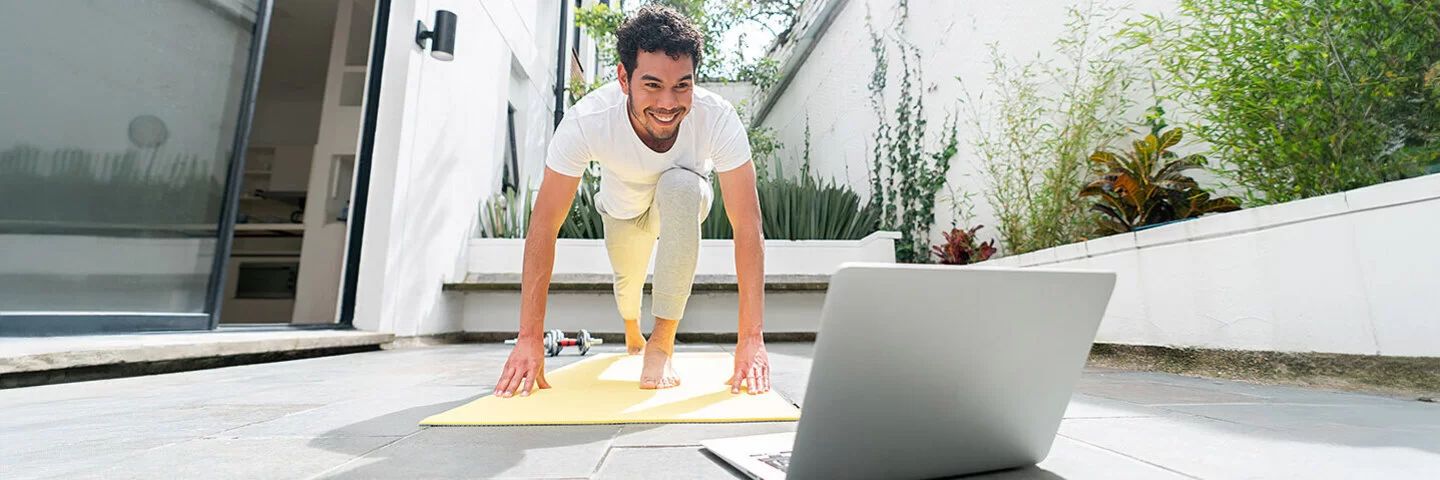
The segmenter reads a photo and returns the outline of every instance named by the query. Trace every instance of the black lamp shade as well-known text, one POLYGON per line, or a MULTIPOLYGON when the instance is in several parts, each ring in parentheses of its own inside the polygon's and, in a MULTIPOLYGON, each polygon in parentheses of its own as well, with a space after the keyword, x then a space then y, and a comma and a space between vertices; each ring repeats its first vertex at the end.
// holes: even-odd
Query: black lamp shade
POLYGON ((457 20, 457 16, 452 12, 444 10, 440 10, 436 12, 433 44, 431 54, 434 58, 445 61, 453 60, 457 20))
POLYGON ((446 61, 453 61, 457 20, 457 16, 452 12, 444 10, 437 10, 435 18, 435 26, 433 30, 428 29, 423 21, 417 21, 417 31, 415 41, 423 51, 427 39, 431 42, 431 56, 439 60, 446 61))

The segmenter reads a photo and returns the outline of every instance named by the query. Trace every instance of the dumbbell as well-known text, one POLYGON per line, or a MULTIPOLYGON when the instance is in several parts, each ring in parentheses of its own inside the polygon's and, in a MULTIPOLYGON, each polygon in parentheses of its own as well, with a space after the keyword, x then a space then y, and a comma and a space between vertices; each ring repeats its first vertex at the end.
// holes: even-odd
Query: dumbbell
MULTIPOLYGON (((582 356, 588 354, 588 351, 592 345, 596 345, 603 344, 603 339, 592 337, 588 331, 581 329, 578 338, 574 339, 565 338, 561 335, 557 344, 559 347, 574 346, 578 346, 582 356)), ((559 350, 561 348, 557 348, 557 355, 559 350)))
MULTIPOLYGON (((567 346, 578 346, 582 356, 588 354, 588 351, 592 345, 596 345, 603 344, 603 339, 592 337, 587 330, 582 329, 579 334, 578 338, 573 339, 565 337, 563 332, 559 330, 551 330, 546 332, 543 341, 545 348, 546 355, 551 357, 558 356, 561 350, 567 346)), ((511 345, 517 343, 517 339, 509 339, 503 343, 511 345)))

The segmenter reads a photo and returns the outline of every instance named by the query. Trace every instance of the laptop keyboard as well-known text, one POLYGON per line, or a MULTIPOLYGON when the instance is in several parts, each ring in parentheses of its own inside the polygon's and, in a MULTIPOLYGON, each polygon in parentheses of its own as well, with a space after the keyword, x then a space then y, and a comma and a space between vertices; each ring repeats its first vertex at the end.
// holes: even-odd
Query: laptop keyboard
POLYGON ((771 466, 783 472, 787 471, 791 454, 790 450, 772 454, 763 454, 753 455, 752 458, 771 466))

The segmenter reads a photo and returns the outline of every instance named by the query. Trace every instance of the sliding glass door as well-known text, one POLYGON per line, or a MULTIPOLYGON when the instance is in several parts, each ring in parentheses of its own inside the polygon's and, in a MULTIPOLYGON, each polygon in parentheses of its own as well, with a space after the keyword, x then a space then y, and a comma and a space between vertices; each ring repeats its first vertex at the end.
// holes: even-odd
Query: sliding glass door
POLYGON ((0 131, 0 335, 34 335, 213 328, 217 282, 233 222, 233 195, 227 194, 249 124, 249 109, 268 8, 266 0, 48 0, 7 2, 0 23, 0 131))

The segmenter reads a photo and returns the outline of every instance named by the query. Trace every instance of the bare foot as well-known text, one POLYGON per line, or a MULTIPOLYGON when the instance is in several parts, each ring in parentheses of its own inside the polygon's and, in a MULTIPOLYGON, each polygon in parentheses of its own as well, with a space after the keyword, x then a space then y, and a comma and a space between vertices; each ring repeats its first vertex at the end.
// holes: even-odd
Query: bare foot
POLYGON ((643 352, 647 344, 645 337, 642 334, 637 321, 625 320, 625 337, 628 355, 638 355, 643 352))
POLYGON ((640 389, 660 389, 674 387, 680 385, 680 378, 672 366, 671 353, 664 350, 652 343, 646 347, 641 376, 640 389))

